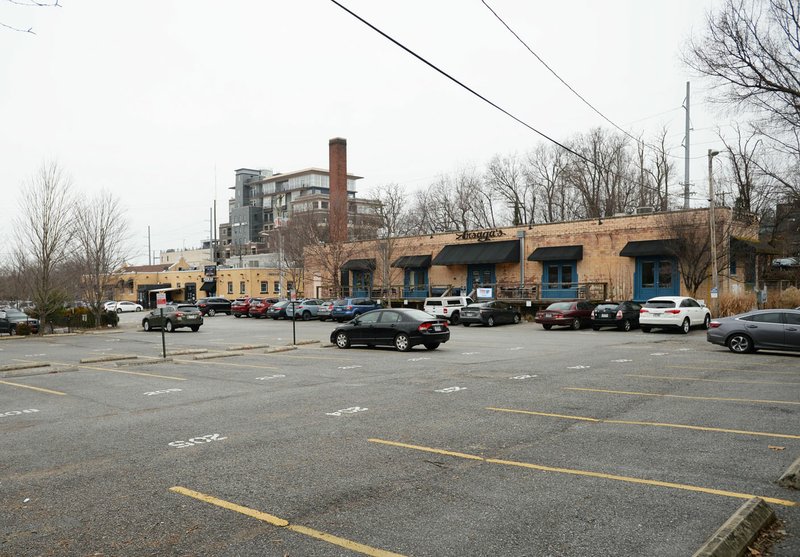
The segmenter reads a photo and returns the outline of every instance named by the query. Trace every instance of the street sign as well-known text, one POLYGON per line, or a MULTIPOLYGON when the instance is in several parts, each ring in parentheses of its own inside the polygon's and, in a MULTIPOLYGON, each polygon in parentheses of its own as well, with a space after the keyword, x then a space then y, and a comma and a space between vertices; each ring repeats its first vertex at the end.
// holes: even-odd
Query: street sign
POLYGON ((718 298, 718 289, 716 288, 712 288, 711 291, 711 298, 718 298))
POLYGON ((156 293, 156 300, 157 308, 162 308, 166 306, 167 304, 166 295, 167 294, 163 292, 160 292, 156 293))

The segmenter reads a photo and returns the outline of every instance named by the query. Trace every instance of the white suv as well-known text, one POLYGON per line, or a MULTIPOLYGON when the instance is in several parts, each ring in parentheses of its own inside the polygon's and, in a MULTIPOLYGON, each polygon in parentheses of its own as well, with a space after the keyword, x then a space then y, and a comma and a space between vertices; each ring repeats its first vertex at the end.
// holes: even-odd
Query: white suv
POLYGON ((444 297, 426 298, 424 304, 424 311, 436 317, 446 319, 452 324, 458 324, 460 320, 460 313, 462 308, 474 302, 470 297, 464 296, 448 296, 444 297))
POLYGON ((648 333, 654 328, 675 328, 680 330, 687 335, 692 327, 701 326, 707 330, 711 321, 711 312, 705 305, 691 297, 669 296, 661 296, 649 300, 645 303, 640 311, 639 325, 642 331, 648 333))

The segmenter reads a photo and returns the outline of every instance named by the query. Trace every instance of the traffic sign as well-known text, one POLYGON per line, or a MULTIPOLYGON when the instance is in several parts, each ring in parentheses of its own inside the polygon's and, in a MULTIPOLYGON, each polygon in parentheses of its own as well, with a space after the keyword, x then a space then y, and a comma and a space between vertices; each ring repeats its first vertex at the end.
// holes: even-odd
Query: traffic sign
POLYGON ((166 293, 164 292, 160 292, 156 293, 156 298, 157 308, 162 308, 166 306, 167 304, 166 297, 166 293))

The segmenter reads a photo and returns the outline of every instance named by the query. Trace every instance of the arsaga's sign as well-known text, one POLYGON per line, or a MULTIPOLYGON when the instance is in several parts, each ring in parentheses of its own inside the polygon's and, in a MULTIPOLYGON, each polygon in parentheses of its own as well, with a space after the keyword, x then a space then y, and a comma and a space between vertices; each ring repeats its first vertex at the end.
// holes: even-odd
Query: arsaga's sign
POLYGON ((490 230, 466 231, 460 233, 456 236, 456 240, 476 240, 480 242, 488 241, 493 238, 503 237, 506 234, 500 229, 494 229, 490 230))

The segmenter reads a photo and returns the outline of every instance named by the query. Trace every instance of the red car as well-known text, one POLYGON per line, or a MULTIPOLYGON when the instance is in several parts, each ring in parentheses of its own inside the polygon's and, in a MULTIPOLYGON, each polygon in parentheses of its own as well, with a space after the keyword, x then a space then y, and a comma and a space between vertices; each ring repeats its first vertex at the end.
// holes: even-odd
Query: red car
POLYGON ((255 318, 266 318, 268 309, 275 303, 279 301, 277 298, 255 298, 250 301, 249 316, 255 318))
POLYGON ((594 304, 584 301, 569 301, 565 302, 556 302, 551 304, 543 310, 536 311, 535 322, 541 324, 545 330, 549 330, 554 326, 564 326, 576 330, 591 324, 591 313, 595 306, 594 304))
POLYGON ((238 318, 243 317, 249 317, 249 310, 252 302, 257 302, 258 298, 242 297, 234 300, 231 305, 231 311, 234 317, 238 318))

